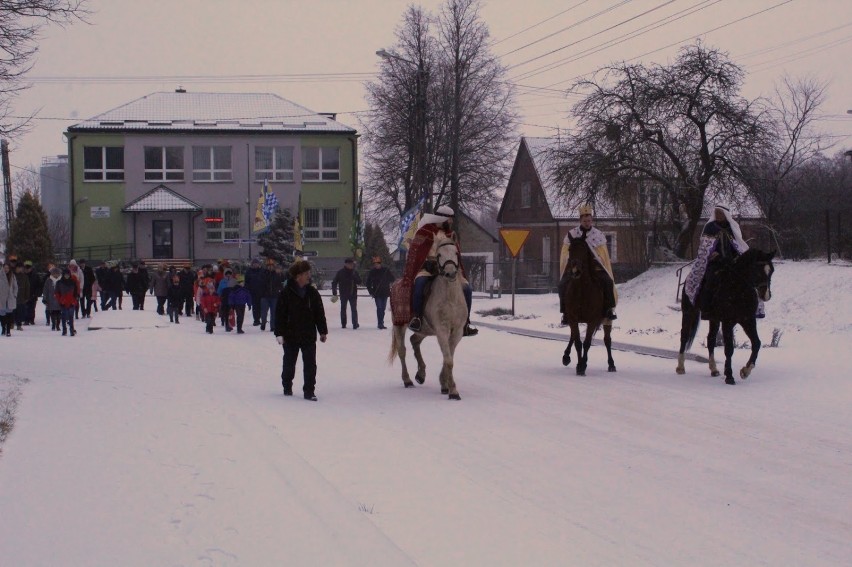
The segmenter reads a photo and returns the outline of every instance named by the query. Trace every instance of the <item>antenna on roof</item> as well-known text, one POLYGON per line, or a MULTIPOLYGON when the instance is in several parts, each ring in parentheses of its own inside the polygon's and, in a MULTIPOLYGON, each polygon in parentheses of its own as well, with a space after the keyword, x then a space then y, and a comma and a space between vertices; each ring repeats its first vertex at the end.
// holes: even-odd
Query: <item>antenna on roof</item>
POLYGON ((188 92, 183 88, 180 84, 176 90, 175 88, 175 92, 178 93, 184 93, 188 92))

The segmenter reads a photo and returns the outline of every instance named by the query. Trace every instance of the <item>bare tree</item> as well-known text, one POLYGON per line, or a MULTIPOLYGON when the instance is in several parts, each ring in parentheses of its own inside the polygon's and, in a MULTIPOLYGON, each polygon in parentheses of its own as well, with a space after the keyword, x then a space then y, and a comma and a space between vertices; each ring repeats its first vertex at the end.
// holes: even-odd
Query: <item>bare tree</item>
POLYGON ((682 49, 671 65, 616 64, 603 68, 591 79, 581 81, 572 88, 589 93, 572 108, 579 125, 563 145, 554 151, 555 172, 565 198, 578 202, 603 198, 615 203, 634 198, 623 191, 632 182, 652 182, 661 188, 673 221, 677 211, 683 210, 689 220, 678 236, 676 254, 685 256, 700 218, 707 191, 723 192, 733 186, 732 181, 740 177, 744 156, 763 145, 766 135, 766 120, 757 104, 739 95, 744 71, 722 51, 697 44, 682 49))
MULTIPOLYGON (((422 152, 419 158, 429 161, 429 140, 433 138, 430 106, 420 107, 424 102, 419 88, 424 88, 424 78, 430 75, 434 64, 434 41, 430 36, 430 17, 418 7, 409 6, 403 17, 403 21, 396 31, 397 41, 394 54, 382 60, 378 81, 366 83, 367 101, 371 111, 368 118, 361 122, 365 149, 364 160, 364 187, 368 196, 368 216, 383 224, 396 222, 402 214, 416 203, 422 190, 416 183, 417 151, 422 152), (422 126, 426 133, 426 148, 418 148, 418 126, 422 126), (425 116, 417 117, 418 112, 425 111, 425 116), (417 123, 425 118, 423 125, 417 123)), ((424 167, 427 172, 432 168, 424 167)), ((426 100, 432 97, 426 94, 426 100)))
POLYGON ((34 57, 38 50, 37 44, 42 27, 47 24, 65 25, 75 20, 81 20, 89 13, 86 7, 87 0, 1 0, 0 5, 0 51, 3 55, 0 59, 0 136, 12 138, 25 132, 29 122, 28 118, 14 118, 11 106, 16 96, 28 87, 24 80, 24 76, 32 67, 34 57))
POLYGON ((420 175, 433 204, 449 203, 456 208, 478 208, 496 199, 495 188, 501 187, 513 147, 515 114, 512 88, 504 79, 505 70, 489 49, 489 32, 479 15, 479 0, 448 0, 437 19, 414 5, 408 8, 396 33, 397 41, 392 53, 382 61, 378 80, 367 85, 367 99, 371 112, 362 123, 365 149, 365 190, 370 196, 371 218, 387 228, 398 221, 400 215, 416 203, 422 191, 417 185, 417 167, 424 167, 420 175), (420 99, 424 78, 428 78, 425 101, 420 99), (426 132, 422 147, 418 147, 418 132, 426 132))
POLYGON ((439 154, 446 156, 441 184, 437 191, 436 203, 447 200, 455 210, 473 204, 481 205, 496 200, 495 188, 502 186, 515 141, 514 126, 517 120, 513 87, 505 80, 506 69, 491 51, 489 29, 480 16, 480 0, 447 0, 438 19, 439 36, 438 41, 442 64, 440 103, 446 122, 447 136, 443 137, 439 154))
POLYGON ((41 186, 40 173, 32 167, 16 171, 12 178, 12 185, 14 193, 14 198, 16 207, 23 193, 29 193, 41 201, 41 186))
POLYGON ((70 249, 71 243, 71 229, 70 218, 66 215, 58 213, 52 213, 48 215, 48 233, 54 250, 61 250, 70 249))
POLYGON ((819 111, 826 98, 827 82, 811 77, 795 79, 785 76, 775 88, 775 96, 768 101, 767 108, 771 131, 770 143, 746 156, 743 180, 762 210, 769 229, 774 230, 774 226, 795 204, 801 186, 808 171, 804 166, 821 155, 831 146, 815 126, 819 111))

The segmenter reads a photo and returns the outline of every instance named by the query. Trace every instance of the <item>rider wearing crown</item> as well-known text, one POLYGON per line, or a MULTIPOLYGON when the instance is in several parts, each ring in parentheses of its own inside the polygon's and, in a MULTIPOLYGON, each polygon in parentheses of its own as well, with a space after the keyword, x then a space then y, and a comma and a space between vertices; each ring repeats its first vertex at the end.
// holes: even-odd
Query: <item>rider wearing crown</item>
MULTIPOLYGON (((581 239, 586 242, 595 260, 595 269, 592 276, 604 292, 604 311, 603 316, 611 321, 618 318, 614 310, 617 302, 617 295, 615 289, 611 262, 608 251, 606 238, 603 232, 593 226, 593 208, 589 205, 583 205, 578 208, 580 225, 572 229, 564 238, 560 258, 560 271, 562 275, 559 285, 560 299, 570 276, 566 270, 570 253, 570 239, 581 239)), ((563 314, 563 324, 567 324, 565 317, 566 310, 564 305, 560 305, 560 309, 563 314)))
MULTIPOLYGON (((403 281, 413 281, 413 290, 411 304, 413 316, 408 326, 410 330, 417 332, 421 331, 425 287, 429 278, 437 274, 438 268, 436 260, 437 255, 436 242, 444 238, 452 239, 455 243, 461 260, 461 253, 457 236, 453 230, 454 210, 448 206, 444 205, 437 208, 434 214, 425 214, 420 221, 416 232, 410 244, 403 275, 403 281)), ((463 289, 468 311, 468 320, 464 327, 463 336, 475 336, 479 330, 470 325, 469 318, 472 302, 472 289, 465 276, 464 267, 460 265, 463 289)))

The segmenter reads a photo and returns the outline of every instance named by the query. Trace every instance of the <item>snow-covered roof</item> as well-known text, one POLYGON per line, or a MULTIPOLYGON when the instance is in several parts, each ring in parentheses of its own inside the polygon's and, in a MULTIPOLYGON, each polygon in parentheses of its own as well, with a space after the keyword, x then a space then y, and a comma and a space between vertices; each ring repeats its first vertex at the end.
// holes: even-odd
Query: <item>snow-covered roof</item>
POLYGON ((271 93, 194 93, 177 91, 153 93, 69 127, 69 131, 93 130, 138 131, 241 131, 322 132, 355 133, 355 129, 337 122, 331 115, 318 113, 271 93))
POLYGON ((150 191, 128 203, 122 210, 124 212, 177 212, 181 211, 194 212, 201 211, 202 207, 198 204, 182 196, 164 185, 161 184, 150 191))
MULTIPOLYGON (((526 146, 532 159, 542 187, 551 215, 558 220, 579 218, 578 207, 587 203, 578 201, 573 201, 560 194, 558 185, 552 175, 553 163, 549 153, 558 147, 559 141, 555 138, 531 137, 523 137, 522 141, 526 146)), ((621 212, 611 202, 600 200, 592 204, 596 217, 615 218, 629 216, 621 212)))

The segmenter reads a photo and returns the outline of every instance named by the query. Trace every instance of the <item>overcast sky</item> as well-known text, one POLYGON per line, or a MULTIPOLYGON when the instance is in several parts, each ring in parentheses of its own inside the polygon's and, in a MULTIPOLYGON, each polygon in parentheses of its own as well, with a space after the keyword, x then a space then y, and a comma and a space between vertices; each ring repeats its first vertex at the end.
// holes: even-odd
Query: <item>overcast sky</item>
MULTIPOLYGON (((272 92, 319 112, 337 112, 339 120, 358 129, 358 114, 366 109, 363 85, 378 70, 377 48, 393 48, 394 32, 408 3, 400 0, 145 0, 89 0, 93 12, 88 22, 45 29, 36 64, 28 76, 34 85, 16 101, 15 112, 21 115, 38 112, 32 132, 11 143, 12 174, 41 162, 42 158, 68 152, 62 133, 67 126, 153 92, 174 90, 178 86, 198 92, 272 92)), ((555 91, 531 92, 527 87, 565 88, 573 79, 617 59, 664 62, 672 58, 680 44, 693 42, 698 35, 708 44, 728 51, 749 72, 743 94, 752 97, 769 93, 781 74, 801 75, 811 73, 831 82, 821 124, 843 150, 852 145, 852 79, 847 58, 852 37, 852 7, 849 0, 536 0, 490 0, 483 3, 482 14, 495 42, 493 50, 510 68, 508 77, 520 85, 518 101, 523 116, 519 134, 548 136, 569 125, 565 114, 572 100, 555 91), (547 72, 540 68, 555 63, 562 63, 547 72), (649 30, 630 40, 623 36, 649 30), (606 50, 597 46, 619 42, 606 50)), ((437 11, 443 2, 431 0, 420 3, 428 10, 437 11)))

